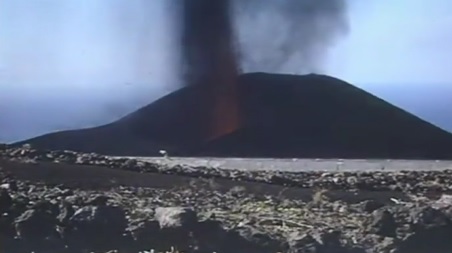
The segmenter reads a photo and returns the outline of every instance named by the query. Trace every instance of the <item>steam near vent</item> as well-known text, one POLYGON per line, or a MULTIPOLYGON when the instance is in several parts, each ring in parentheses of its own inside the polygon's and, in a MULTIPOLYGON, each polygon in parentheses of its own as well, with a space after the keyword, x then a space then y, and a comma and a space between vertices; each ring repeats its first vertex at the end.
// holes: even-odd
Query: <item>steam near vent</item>
POLYGON ((304 74, 312 72, 322 73, 330 49, 343 37, 347 34, 349 29, 348 20, 347 0, 232 0, 233 13, 232 18, 239 46, 242 69, 247 72, 260 72, 304 74))

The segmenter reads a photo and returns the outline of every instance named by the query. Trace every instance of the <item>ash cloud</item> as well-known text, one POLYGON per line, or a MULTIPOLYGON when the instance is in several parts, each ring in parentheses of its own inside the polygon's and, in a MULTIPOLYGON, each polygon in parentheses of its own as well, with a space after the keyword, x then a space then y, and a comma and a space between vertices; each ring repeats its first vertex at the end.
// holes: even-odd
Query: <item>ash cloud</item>
POLYGON ((197 97, 197 106, 193 110, 206 120, 202 125, 207 126, 207 130, 201 130, 202 137, 208 139, 236 130, 240 124, 236 85, 236 80, 238 73, 236 53, 233 46, 233 34, 230 17, 230 0, 187 0, 182 2, 181 9, 181 28, 182 72, 184 85, 204 85, 202 94, 197 97))
POLYGON ((330 49, 343 37, 347 34, 349 30, 347 5, 346 0, 248 0, 233 0, 233 20, 240 52, 241 66, 243 71, 248 72, 260 71, 278 73, 306 74, 311 72, 322 73, 330 49))
POLYGON ((236 74, 236 59, 232 41, 233 32, 231 28, 230 9, 230 0, 186 0, 179 3, 179 10, 181 25, 181 31, 182 71, 187 83, 192 84, 200 81, 208 76, 217 76, 224 72, 231 72, 231 74, 236 74))

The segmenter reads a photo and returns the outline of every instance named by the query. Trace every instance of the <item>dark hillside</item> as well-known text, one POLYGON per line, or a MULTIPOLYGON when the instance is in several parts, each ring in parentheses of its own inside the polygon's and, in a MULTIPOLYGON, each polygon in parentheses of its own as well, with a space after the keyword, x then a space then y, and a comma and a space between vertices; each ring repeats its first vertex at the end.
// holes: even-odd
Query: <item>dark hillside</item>
POLYGON ((239 79, 240 105, 243 120, 241 127, 206 143, 202 142, 207 123, 205 115, 208 104, 203 99, 203 90, 198 86, 187 87, 162 98, 113 123, 97 128, 49 134, 19 143, 30 143, 37 147, 52 149, 66 149, 115 155, 158 155, 158 150, 165 149, 175 155, 262 157, 396 158, 444 159, 452 157, 452 134, 445 131, 356 87, 340 80, 328 76, 318 75, 308 75, 302 76, 256 73, 242 75, 239 79))
POLYGON ((200 154, 218 156, 224 154, 242 157, 264 156, 277 157, 327 157, 362 158, 452 158, 452 135, 441 129, 356 87, 337 79, 320 75, 309 75, 305 76, 262 74, 248 74, 241 79, 243 100, 243 106, 247 123, 243 128, 209 143, 200 154))

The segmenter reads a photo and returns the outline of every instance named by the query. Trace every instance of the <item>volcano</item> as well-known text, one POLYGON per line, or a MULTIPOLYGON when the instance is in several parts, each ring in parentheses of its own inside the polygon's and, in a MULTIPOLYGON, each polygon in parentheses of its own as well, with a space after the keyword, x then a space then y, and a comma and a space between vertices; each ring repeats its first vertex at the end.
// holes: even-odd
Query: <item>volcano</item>
POLYGON ((30 144, 36 148, 59 150, 64 149, 86 152, 94 152, 107 155, 130 156, 158 156, 161 149, 167 150, 170 155, 177 156, 253 157, 288 158, 362 158, 421 159, 452 159, 452 134, 433 125, 367 92, 341 80, 329 76, 313 74, 307 75, 292 75, 257 73, 241 74, 237 81, 239 105, 242 118, 241 125, 235 129, 231 129, 212 139, 205 138, 209 123, 206 115, 209 105, 203 98, 205 93, 202 85, 185 87, 162 98, 112 123, 93 128, 52 133, 16 143, 14 145, 30 144))

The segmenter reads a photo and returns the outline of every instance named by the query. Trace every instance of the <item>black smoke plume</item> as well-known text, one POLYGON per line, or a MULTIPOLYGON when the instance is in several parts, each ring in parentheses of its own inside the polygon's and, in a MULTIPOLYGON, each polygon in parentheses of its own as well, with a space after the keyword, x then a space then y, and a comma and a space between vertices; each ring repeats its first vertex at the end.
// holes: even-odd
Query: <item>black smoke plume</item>
POLYGON ((182 61, 186 83, 195 83, 202 79, 213 78, 214 75, 218 75, 228 67, 230 71, 237 72, 237 65, 235 61, 235 53, 233 47, 233 33, 230 14, 231 10, 230 0, 183 0, 181 4, 182 40, 181 39, 182 55, 182 61))
POLYGON ((203 85, 204 91, 200 97, 195 98, 194 106, 199 108, 195 113, 204 114, 207 119, 205 135, 207 140, 235 130, 239 127, 240 123, 239 109, 236 84, 239 73, 234 46, 233 34, 230 16, 230 0, 183 0, 181 9, 182 33, 181 41, 183 74, 185 85, 203 85))
POLYGON ((180 5, 182 62, 185 85, 195 85, 204 84, 204 93, 196 99, 197 114, 206 116, 206 135, 211 138, 233 131, 240 127, 241 120, 236 83, 240 64, 247 71, 286 72, 298 73, 315 72, 322 72, 323 64, 329 50, 341 35, 348 31, 345 0, 250 0, 244 1, 234 0, 183 0, 180 5), (237 36, 241 55, 238 61, 235 46, 235 36, 237 36))

